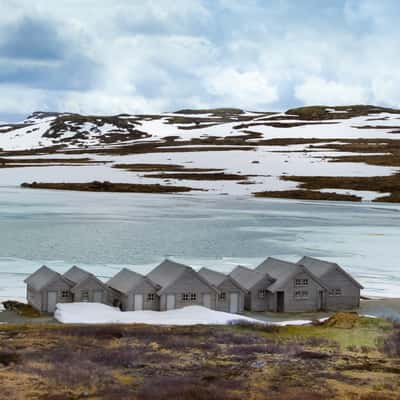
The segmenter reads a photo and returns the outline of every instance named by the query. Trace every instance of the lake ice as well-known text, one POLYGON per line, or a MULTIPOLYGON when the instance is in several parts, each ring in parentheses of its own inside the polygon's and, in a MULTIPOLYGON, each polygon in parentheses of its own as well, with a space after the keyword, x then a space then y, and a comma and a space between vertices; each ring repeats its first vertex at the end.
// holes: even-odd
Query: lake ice
POLYGON ((105 279, 126 266, 144 274, 167 256, 198 268, 204 266, 227 272, 238 264, 254 267, 269 255, 293 261, 304 255, 313 256, 340 263, 365 286, 364 295, 400 297, 400 265, 398 255, 400 240, 400 207, 394 204, 321 202, 300 202, 276 199, 257 199, 246 197, 222 196, 158 195, 41 191, 2 186, 0 190, 0 300, 25 297, 23 279, 43 263, 61 272, 76 263, 105 279))

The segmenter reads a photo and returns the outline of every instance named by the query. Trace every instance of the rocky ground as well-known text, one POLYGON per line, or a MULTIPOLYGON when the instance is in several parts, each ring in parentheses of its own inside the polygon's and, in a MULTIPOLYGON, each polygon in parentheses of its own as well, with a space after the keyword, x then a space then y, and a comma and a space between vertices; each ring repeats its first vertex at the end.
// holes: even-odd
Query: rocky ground
POLYGON ((129 326, 64 326, 55 324, 25 325, 0 325, 0 382, 4 399, 113 399, 117 398, 136 399, 225 399, 326 399, 395 400, 400 398, 400 327, 388 321, 343 313, 337 314, 324 323, 310 326, 273 327, 244 324, 233 326, 158 327, 141 325, 129 326))

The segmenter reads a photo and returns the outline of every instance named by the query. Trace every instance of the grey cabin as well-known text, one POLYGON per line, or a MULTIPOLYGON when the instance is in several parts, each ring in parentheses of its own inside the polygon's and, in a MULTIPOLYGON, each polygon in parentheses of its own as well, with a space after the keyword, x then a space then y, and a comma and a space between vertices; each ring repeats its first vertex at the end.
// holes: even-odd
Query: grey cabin
POLYGON ((124 268, 107 282, 110 292, 111 299, 108 301, 111 305, 119 307, 123 311, 153 310, 156 311, 160 309, 160 298, 157 293, 160 288, 148 278, 131 270, 124 268))
POLYGON ((167 259, 151 271, 147 276, 151 281, 158 285, 160 289, 157 293, 160 297, 160 310, 162 311, 180 308, 191 305, 201 305, 214 310, 216 306, 217 289, 199 274, 189 266, 177 263, 167 259))
POLYGON ((273 280, 267 291, 267 310, 274 312, 312 312, 326 309, 326 293, 328 289, 324 283, 303 265, 285 261, 270 257, 257 266, 255 271, 269 275, 273 280))
POLYGON ((273 280, 268 274, 257 271, 242 266, 238 266, 228 275, 242 286, 247 292, 245 296, 244 309, 251 311, 259 312, 268 310, 269 301, 268 294, 269 293, 268 288, 271 284, 273 280))
POLYGON ((84 270, 77 267, 78 266, 73 266, 62 276, 75 284, 71 288, 72 297, 72 301, 77 302, 86 302, 107 303, 108 297, 108 287, 94 275, 84 270))
POLYGON ((359 307, 360 303, 360 291, 364 287, 349 274, 337 264, 310 257, 304 257, 297 262, 302 265, 303 265, 319 279, 327 288, 327 294, 325 302, 325 306, 327 310, 353 309, 359 307))
POLYGON ((180 308, 191 305, 200 305, 215 310, 233 313, 241 313, 245 310, 256 312, 297 312, 332 311, 357 308, 360 304, 360 292, 363 286, 336 263, 325 261, 310 257, 304 257, 296 263, 281 260, 269 257, 254 269, 238 266, 228 275, 204 267, 197 272, 189 266, 166 259, 146 276, 124 268, 105 284, 94 275, 73 265, 63 276, 44 265, 26 278, 28 303, 40 311, 54 313, 57 303, 78 302, 93 302, 109 304, 119 308, 123 311, 151 310, 162 311, 180 308))
POLYGON ((27 285, 27 300, 33 307, 42 312, 54 313, 57 303, 71 302, 72 298, 71 289, 75 284, 60 274, 52 270, 45 266, 43 266, 27 277, 24 281, 27 285))
POLYGON ((216 303, 216 310, 231 313, 243 313, 244 309, 244 301, 247 290, 244 288, 230 276, 207 268, 202 268, 197 272, 212 285, 217 288, 218 292, 216 303))

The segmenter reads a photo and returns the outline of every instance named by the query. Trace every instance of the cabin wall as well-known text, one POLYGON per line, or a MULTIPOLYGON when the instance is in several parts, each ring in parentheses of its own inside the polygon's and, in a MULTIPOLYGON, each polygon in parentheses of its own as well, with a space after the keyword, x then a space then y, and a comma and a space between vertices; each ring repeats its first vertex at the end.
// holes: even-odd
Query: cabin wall
POLYGON ((320 292, 325 290, 316 282, 313 279, 309 274, 305 273, 299 273, 289 280, 286 284, 281 290, 285 292, 284 306, 284 312, 312 312, 320 310, 320 292), (308 285, 300 286, 296 286, 295 281, 297 279, 308 279, 308 285), (303 298, 296 297, 296 291, 304 291, 308 292, 308 296, 303 298))
POLYGON ((326 302, 327 310, 336 310, 351 309, 358 308, 360 304, 360 291, 359 287, 352 282, 347 276, 347 275, 340 270, 333 270, 323 277, 324 282, 331 290, 340 289, 342 293, 341 295, 332 295, 327 292, 326 302))
POLYGON ((199 278, 195 272, 187 271, 180 276, 177 281, 170 285, 160 298, 160 310, 165 311, 167 307, 167 303, 166 299, 168 294, 175 294, 175 308, 181 308, 192 305, 203 305, 203 294, 209 294, 211 299, 211 309, 215 309, 216 305, 216 292, 199 278), (196 300, 190 300, 186 301, 181 298, 184 293, 196 293, 197 297, 196 300))
POLYGON ((269 299, 268 293, 264 298, 260 297, 259 290, 267 290, 271 283, 270 278, 266 277, 253 286, 250 291, 250 295, 246 295, 245 308, 250 311, 259 312, 265 311, 268 309, 269 299))
POLYGON ((72 287, 65 282, 63 279, 58 279, 54 281, 41 291, 42 305, 42 312, 48 312, 48 292, 57 292, 57 303, 68 303, 72 302, 72 296, 67 297, 63 297, 62 294, 63 291, 70 291, 72 287))
POLYGON ((108 288, 107 288, 95 279, 88 279, 74 287, 73 291, 74 295, 74 302, 79 302, 83 301, 94 302, 95 300, 95 291, 101 291, 101 303, 108 303, 108 288), (88 300, 83 300, 83 292, 89 292, 89 296, 88 300))
POLYGON ((35 290, 31 287, 27 285, 27 290, 26 294, 27 302, 34 308, 39 311, 45 311, 43 310, 42 309, 42 293, 35 290))
POLYGON ((128 298, 128 302, 126 311, 134 311, 135 307, 134 300, 135 294, 143 295, 143 310, 147 310, 158 311, 160 310, 160 299, 154 287, 144 280, 141 284, 136 287, 129 293, 128 298), (150 300, 148 297, 149 294, 154 294, 154 300, 150 300))
POLYGON ((245 293, 233 283, 231 279, 225 279, 218 287, 218 291, 226 293, 225 300, 221 300, 217 295, 216 306, 216 310, 226 312, 230 312, 230 293, 238 293, 239 304, 238 309, 238 313, 243 313, 244 311, 245 293))

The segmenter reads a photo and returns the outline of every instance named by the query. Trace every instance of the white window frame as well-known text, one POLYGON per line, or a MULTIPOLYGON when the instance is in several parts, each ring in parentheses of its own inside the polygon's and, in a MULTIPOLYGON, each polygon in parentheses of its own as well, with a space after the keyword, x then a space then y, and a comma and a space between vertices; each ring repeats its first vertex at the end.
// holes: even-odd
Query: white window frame
POLYGON ((307 278, 296 278, 295 281, 295 285, 296 287, 303 286, 308 286, 309 284, 309 279, 307 278))
POLYGON ((155 293, 148 293, 147 296, 147 301, 151 302, 155 301, 155 293))
POLYGON ((268 290, 266 289, 260 289, 258 292, 258 297, 261 299, 265 299, 267 296, 268 290))
POLYGON ((309 292, 305 290, 296 290, 294 294, 295 299, 299 299, 297 300, 304 299, 308 299, 309 297, 309 292))
POLYGON ((227 298, 226 293, 227 292, 220 292, 218 296, 218 300, 222 301, 226 301, 227 298))
POLYGON ((71 292, 67 290, 62 290, 61 293, 61 298, 70 298, 71 296, 71 292))

